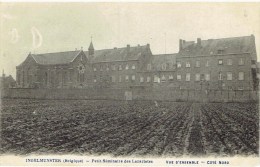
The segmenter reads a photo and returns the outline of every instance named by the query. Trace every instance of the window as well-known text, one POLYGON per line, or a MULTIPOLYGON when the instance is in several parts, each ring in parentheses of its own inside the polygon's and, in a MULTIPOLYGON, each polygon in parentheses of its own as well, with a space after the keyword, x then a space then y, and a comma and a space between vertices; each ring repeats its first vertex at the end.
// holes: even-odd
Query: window
POLYGON ((244 63, 244 58, 239 58, 239 65, 244 65, 245 61, 244 63))
POLYGON ((169 80, 172 81, 173 81, 173 75, 169 75, 169 80))
POLYGON ((177 74, 177 80, 180 81, 181 79, 181 75, 179 74, 177 74))
POLYGON ((195 76, 195 80, 198 81, 200 81, 200 74, 196 74, 195 76))
POLYGON ((166 82, 166 77, 163 75, 161 79, 162 82, 166 82))
POLYGON ((100 69, 100 71, 103 71, 103 68, 101 64, 100 69))
POLYGON ((112 82, 116 82, 116 77, 114 76, 112 76, 112 82))
POLYGON ((151 77, 149 75, 147 78, 147 82, 151 82, 151 77))
POLYGON ((190 66, 190 62, 186 62, 186 67, 189 68, 190 66))
POLYGON ((206 60, 206 62, 205 66, 208 67, 209 67, 209 60, 206 60))
POLYGON ((205 80, 208 81, 210 80, 210 74, 205 74, 205 80))
POLYGON ((232 65, 232 59, 227 59, 227 65, 232 65))
POLYGON ((122 65, 119 65, 119 70, 122 70, 122 65))
POLYGON ((147 66, 147 70, 151 70, 151 64, 148 64, 147 66))
POLYGON ((223 65, 223 60, 221 59, 218 60, 218 65, 223 65))
POLYGON ((196 61, 196 67, 200 67, 200 61, 196 61))
POLYGON ((181 62, 177 61, 177 68, 180 68, 181 66, 181 62))
POLYGON ((156 75, 154 75, 154 82, 158 82, 159 84, 160 80, 159 82, 159 77, 156 75))
POLYGON ((190 81, 190 73, 186 73, 186 81, 190 81))
POLYGON ((93 71, 96 71, 96 68, 94 66, 93 71))
POLYGON ((132 81, 135 81, 135 75, 132 75, 132 81))
POLYGON ((119 82, 122 82, 122 79, 120 74, 119 77, 119 82))
POLYGON ((134 70, 136 68, 134 64, 132 66, 132 70, 134 70))
POLYGON ((223 80, 223 76, 222 72, 219 72, 218 79, 219 80, 223 80))
POLYGON ((223 54, 224 52, 224 50, 222 49, 220 49, 216 52, 219 54, 223 54))
POLYGON ((109 71, 109 65, 107 65, 106 70, 109 71))
POLYGON ((144 77, 141 76, 140 78, 140 82, 144 82, 144 77))
POLYGON ((251 64, 255 65, 256 64, 256 60, 251 60, 251 64))
POLYGON ((166 64, 164 62, 162 65, 162 70, 166 70, 166 64))
POLYGON ((95 79, 92 81, 95 83, 98 81, 95 79))
POLYGON ((127 71, 129 68, 128 63, 125 68, 127 71))
POLYGON ((128 82, 129 80, 129 76, 127 74, 125 77, 125 81, 128 82))
POLYGON ((227 80, 232 80, 232 73, 231 72, 227 72, 227 80))
POLYGON ((116 70, 116 65, 112 65, 112 70, 116 70))
POLYGON ((244 90, 244 89, 241 85, 240 87, 239 85, 238 90, 244 90))
POLYGON ((240 80, 244 80, 244 72, 239 72, 239 76, 238 79, 240 80))

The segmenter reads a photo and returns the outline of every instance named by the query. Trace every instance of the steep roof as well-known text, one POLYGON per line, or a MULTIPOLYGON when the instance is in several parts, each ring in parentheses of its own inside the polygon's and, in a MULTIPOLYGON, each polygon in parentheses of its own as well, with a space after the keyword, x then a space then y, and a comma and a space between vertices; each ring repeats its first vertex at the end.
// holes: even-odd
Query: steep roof
POLYGON ((205 56, 218 54, 218 50, 223 50, 223 54, 232 54, 247 53, 251 53, 256 54, 255 44, 255 40, 253 35, 249 36, 235 37, 227 38, 215 39, 201 40, 201 45, 198 44, 198 42, 196 43, 193 41, 187 41, 183 43, 183 48, 179 51, 180 55, 185 55, 190 56, 188 55, 197 56, 195 55, 201 56, 205 56))
POLYGON ((31 55, 36 62, 36 63, 44 65, 64 64, 66 64, 72 62, 78 55, 81 51, 82 50, 77 50, 79 51, 75 51, 59 52, 53 53, 35 54, 31 54, 31 55))
POLYGON ((92 40, 88 49, 90 50, 94 50, 94 47, 92 42, 92 40))
POLYGON ((176 57, 178 54, 176 53, 172 53, 174 54, 163 54, 153 55, 152 58, 151 62, 152 64, 152 69, 155 70, 163 70, 162 67, 165 63, 166 66, 166 70, 173 70, 175 67, 176 61, 176 57))
MULTIPOLYGON (((95 49, 94 54, 90 59, 92 63, 104 62, 123 61, 134 60, 138 60, 142 54, 148 53, 147 52, 149 48, 150 50, 149 46, 145 45, 144 46, 128 47, 110 49, 96 50, 95 49), (129 52, 128 50, 129 48, 129 52)), ((83 52, 87 55, 88 55, 88 51, 83 52)))

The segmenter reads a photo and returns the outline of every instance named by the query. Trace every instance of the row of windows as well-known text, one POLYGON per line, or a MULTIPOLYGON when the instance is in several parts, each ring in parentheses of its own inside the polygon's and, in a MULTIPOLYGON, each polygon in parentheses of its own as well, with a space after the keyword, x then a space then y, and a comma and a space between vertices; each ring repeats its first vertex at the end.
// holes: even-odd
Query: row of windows
MULTIPOLYGON (((204 80, 209 81, 210 79, 210 74, 197 74, 199 73, 195 74, 195 81, 200 81, 204 80)), ((227 80, 233 80, 233 76, 232 72, 227 72, 226 79, 227 80)), ((244 80, 244 72, 238 72, 238 80, 244 80)), ((224 80, 224 77, 222 72, 219 72, 218 76, 218 80, 224 80)), ((190 81, 191 75, 190 73, 186 73, 185 80, 186 81, 190 81)), ((181 74, 177 74, 177 80, 180 81, 182 80, 182 78, 181 74)))
MULTIPOLYGON (((111 70, 124 70, 122 69, 124 68, 123 65, 117 65, 119 66, 115 65, 111 65, 111 70)), ((104 70, 105 72, 105 70, 108 71, 110 70, 109 66, 108 65, 104 67, 102 66, 101 65, 99 70, 102 71, 104 70)), ((130 65, 129 67, 128 63, 125 67, 126 70, 129 70, 130 69, 130 65)), ((134 70, 136 69, 136 65, 135 67, 134 63, 131 67, 131 69, 134 70)), ((93 71, 97 71, 97 68, 95 67, 93 67, 93 71)))
MULTIPOLYGON (((245 62, 244 58, 239 58, 238 65, 244 65, 245 63, 245 62)), ((233 65, 233 60, 231 59, 227 59, 227 63, 225 64, 229 65, 233 65)), ((201 67, 201 64, 199 60, 198 59, 195 63, 195 67, 201 67)), ((186 61, 185 66, 186 67, 188 68, 192 66, 191 65, 190 61, 186 61)), ((224 64, 223 59, 218 59, 218 65, 222 65, 224 64)), ((182 66, 182 65, 180 61, 177 61, 177 68, 183 67, 182 66)), ((209 60, 206 60, 205 67, 209 67, 210 65, 209 60)))
MULTIPOLYGON (((196 75, 195 73, 195 81, 204 81, 202 80, 209 81, 210 79, 210 74, 201 74, 197 73, 196 75)), ((154 75, 153 80, 154 78, 154 82, 166 82, 166 78, 165 75, 163 75, 160 77, 156 75, 154 75)), ((233 80, 233 73, 231 72, 227 72, 226 75, 227 76, 226 80, 233 80)), ((244 72, 238 72, 238 80, 244 80, 244 72)), ((185 77, 185 81, 191 81, 191 75, 190 73, 186 73, 185 77)), ((222 72, 219 72, 218 76, 218 80, 224 80, 224 77, 222 72)), ((180 81, 182 80, 182 76, 181 74, 177 74, 177 80, 180 81)), ((126 75, 124 79, 127 83, 130 79, 129 75, 126 75)), ((145 79, 142 75, 140 78, 140 83, 145 82, 145 79)), ((169 81, 173 81, 173 75, 169 75, 168 78, 169 81)), ((112 76, 111 78, 112 82, 116 82, 116 76, 112 76)), ((151 82, 151 77, 149 76, 147 77, 146 78, 146 82, 151 82)), ((134 81, 135 81, 136 77, 135 75, 131 75, 131 80, 134 81)), ((118 82, 122 82, 122 76, 119 76, 118 81, 118 82)), ((95 80, 94 78, 94 82, 97 82, 96 78, 95 80)))

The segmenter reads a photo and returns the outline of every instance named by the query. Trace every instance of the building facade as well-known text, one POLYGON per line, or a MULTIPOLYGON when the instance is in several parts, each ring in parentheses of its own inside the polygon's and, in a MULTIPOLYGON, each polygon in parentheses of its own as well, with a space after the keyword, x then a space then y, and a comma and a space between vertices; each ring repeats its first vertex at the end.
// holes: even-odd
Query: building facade
POLYGON ((24 62, 17 67, 17 83, 18 87, 27 88, 85 88, 89 87, 94 88, 123 88, 127 89, 136 87, 147 88, 167 87, 175 89, 200 90, 256 90, 258 87, 257 71, 256 64, 257 60, 255 44, 255 39, 253 35, 250 36, 227 38, 202 40, 198 37, 197 42, 191 41, 180 40, 179 43, 180 48, 178 53, 168 54, 153 55, 149 44, 141 46, 139 45, 133 47, 129 45, 122 48, 95 50, 92 40, 87 51, 80 50, 65 52, 38 54, 29 54, 24 62))
POLYGON ((180 40, 180 48, 179 52, 176 57, 177 71, 177 81, 179 84, 180 89, 202 89, 225 90, 256 90, 258 87, 258 81, 256 73, 257 72, 256 65, 257 60, 255 44, 255 39, 253 35, 250 36, 218 39, 202 40, 198 38, 196 44, 194 41, 190 41, 180 40))

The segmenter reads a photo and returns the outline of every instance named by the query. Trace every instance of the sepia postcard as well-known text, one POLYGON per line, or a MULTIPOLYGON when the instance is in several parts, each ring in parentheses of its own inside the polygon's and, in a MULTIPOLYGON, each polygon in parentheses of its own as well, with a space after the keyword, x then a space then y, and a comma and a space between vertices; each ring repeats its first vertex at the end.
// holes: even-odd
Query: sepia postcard
POLYGON ((216 2, 68 2, 0 2, 0 66, 1 70, 0 83, 0 133, 0 166, 93 166, 174 167, 179 166, 214 167, 218 166, 233 167, 253 167, 260 166, 259 149, 259 115, 260 43, 260 3, 216 2))

